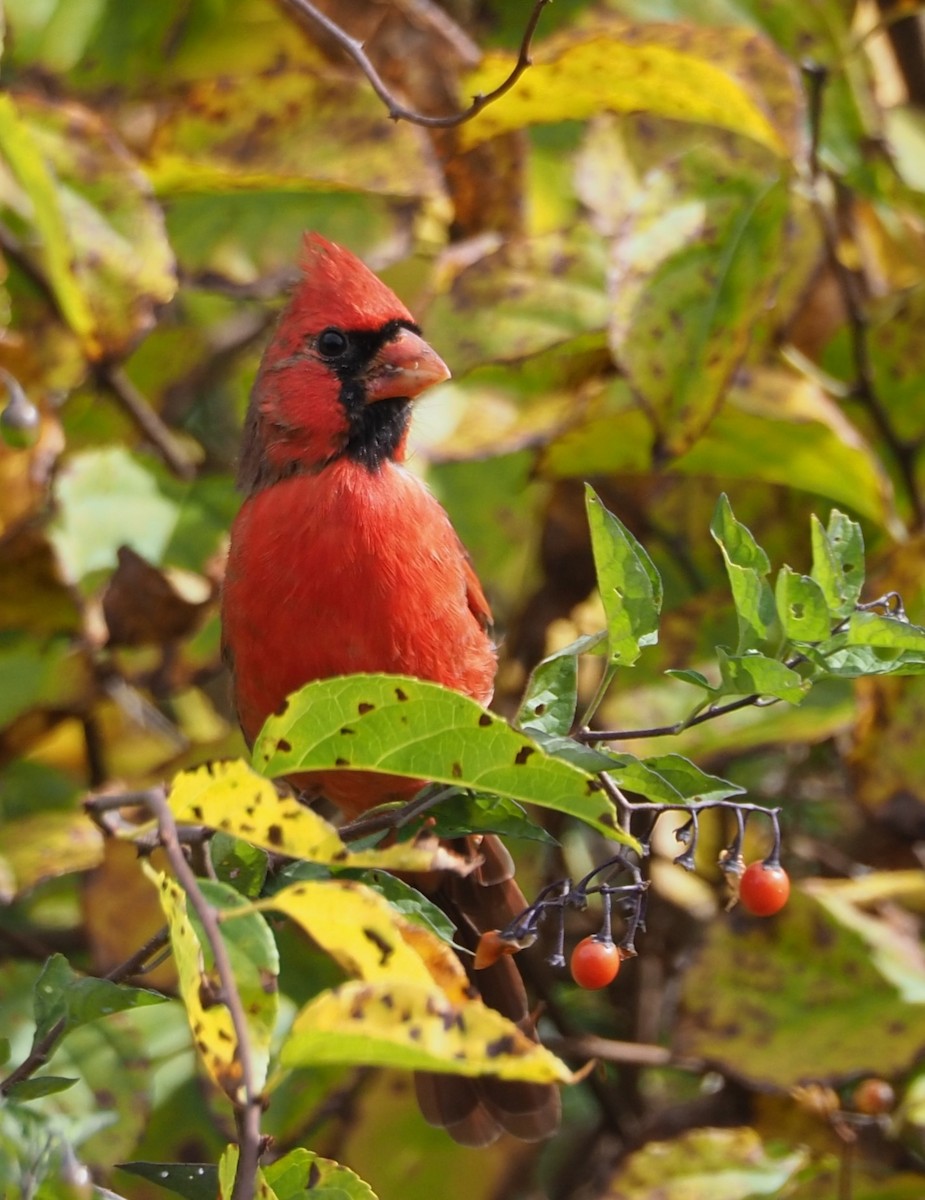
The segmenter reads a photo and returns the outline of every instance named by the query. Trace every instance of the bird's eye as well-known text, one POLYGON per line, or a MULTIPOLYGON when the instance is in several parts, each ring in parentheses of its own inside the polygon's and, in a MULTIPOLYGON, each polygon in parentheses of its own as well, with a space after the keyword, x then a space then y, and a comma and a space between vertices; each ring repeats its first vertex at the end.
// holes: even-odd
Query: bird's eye
POLYGON ((316 343, 317 350, 323 357, 331 359, 338 358, 346 352, 349 344, 348 339, 344 332, 334 327, 328 327, 319 334, 316 343))

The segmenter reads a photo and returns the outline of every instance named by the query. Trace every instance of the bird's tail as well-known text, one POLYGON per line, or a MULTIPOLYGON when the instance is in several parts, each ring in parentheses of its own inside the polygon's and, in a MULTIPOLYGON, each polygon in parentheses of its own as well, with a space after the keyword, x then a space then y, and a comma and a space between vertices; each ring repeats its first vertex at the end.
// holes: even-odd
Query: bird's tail
MULTIPOLYGON (((415 1082, 418 1102, 425 1119, 434 1126, 445 1128, 454 1140, 469 1147, 490 1145, 505 1131, 524 1141, 536 1141, 553 1135, 559 1126, 561 1107, 558 1085, 502 1080, 495 1076, 468 1077, 417 1072, 415 1082)), ((457 927, 458 944, 474 950, 482 933, 503 928, 528 905, 515 879, 512 859, 498 838, 490 834, 481 839, 476 850, 484 862, 468 876, 444 876, 433 897, 457 927)), ((535 1030, 523 981, 513 957, 504 954, 493 964, 473 974, 473 981, 484 1002, 518 1025, 522 1031, 535 1038, 535 1030)))

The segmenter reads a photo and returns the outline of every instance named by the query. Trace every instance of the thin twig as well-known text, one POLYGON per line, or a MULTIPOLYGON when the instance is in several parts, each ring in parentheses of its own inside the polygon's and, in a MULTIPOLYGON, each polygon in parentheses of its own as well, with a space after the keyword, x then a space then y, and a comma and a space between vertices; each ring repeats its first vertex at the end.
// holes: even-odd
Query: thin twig
POLYGON ((553 0, 536 0, 523 34, 517 60, 507 77, 490 92, 474 96, 469 106, 460 113, 436 116, 420 113, 401 104, 388 87, 365 52, 363 43, 354 38, 308 0, 278 0, 282 6, 296 12, 324 31, 356 64, 367 79, 373 90, 386 107, 389 117, 394 121, 403 120, 429 128, 449 128, 458 126, 469 120, 511 89, 531 64, 530 49, 542 11, 553 0))
MULTIPOLYGON (((60 1018, 32 1048, 26 1059, 4 1079, 0 1083, 0 1096, 8 1095, 16 1084, 30 1077, 39 1069, 47 1063, 53 1051, 66 1029, 66 1018, 60 1018)), ((168 934, 165 926, 129 958, 101 977, 115 983, 144 973, 146 963, 167 944, 168 934)))
POLYGON ((700 1060, 678 1058, 668 1048, 657 1045, 628 1042, 591 1035, 549 1037, 544 1040, 544 1045, 555 1053, 576 1058, 592 1058, 604 1061, 642 1067, 675 1067, 696 1072, 704 1070, 706 1064, 700 1060))
POLYGON ((675 736, 691 728, 713 719, 750 706, 763 706, 778 702, 775 698, 764 699, 756 693, 723 705, 714 705, 695 716, 675 723, 671 725, 637 730, 579 730, 576 736, 579 741, 589 743, 617 740, 623 741, 668 736, 675 736))
POLYGON ((96 374, 97 381, 116 401, 144 436, 157 450, 168 467, 179 479, 190 480, 195 476, 195 465, 184 452, 171 432, 137 387, 132 383, 121 366, 108 364, 99 368, 96 374))

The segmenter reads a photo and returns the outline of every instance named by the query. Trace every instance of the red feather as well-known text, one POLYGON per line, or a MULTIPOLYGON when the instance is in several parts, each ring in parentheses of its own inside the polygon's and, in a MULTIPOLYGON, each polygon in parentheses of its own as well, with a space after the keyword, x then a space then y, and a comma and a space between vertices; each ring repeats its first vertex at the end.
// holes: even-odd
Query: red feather
MULTIPOLYGON (((313 234, 304 240, 303 279, 282 316, 261 363, 248 415, 239 479, 247 494, 233 527, 222 604, 223 646, 232 671, 237 710, 246 738, 253 742, 267 716, 281 708, 287 696, 311 680, 358 672, 404 673, 445 685, 487 704, 492 694, 497 655, 488 633, 491 617, 481 586, 446 513, 422 483, 402 465, 411 402, 424 388, 449 376, 445 366, 420 336, 409 312, 391 291, 350 253, 313 234)), ((507 1129, 526 1140, 549 1135, 558 1124, 559 1102, 555 1087, 436 1076, 419 1078, 419 1097, 426 1116, 466 1144, 485 1144, 507 1129)), ((478 873, 445 886, 439 897, 456 920, 461 937, 476 942, 483 931, 503 925, 526 906, 505 851, 495 837, 485 837, 479 849, 485 865, 478 873)), ((386 800, 409 798, 425 781, 343 770, 304 774, 291 781, 311 794, 322 793, 351 816, 386 800)), ((493 1005, 532 1032, 526 996, 513 960, 506 959, 480 973, 479 985, 493 1005)))

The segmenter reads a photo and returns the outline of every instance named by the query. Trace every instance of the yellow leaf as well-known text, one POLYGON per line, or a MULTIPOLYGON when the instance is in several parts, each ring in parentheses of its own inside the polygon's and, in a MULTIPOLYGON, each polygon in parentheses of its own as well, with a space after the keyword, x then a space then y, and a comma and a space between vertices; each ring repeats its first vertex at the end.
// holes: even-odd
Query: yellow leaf
POLYGON ((255 909, 271 909, 284 912, 295 921, 350 974, 369 982, 412 982, 429 989, 437 984, 446 997, 456 1002, 464 1002, 472 995, 465 971, 450 947, 429 931, 405 919, 379 893, 359 882, 338 879, 295 883, 256 905, 255 909))
POLYGON ((142 869, 158 890, 160 902, 168 923, 171 944, 179 978, 179 987, 197 1049, 210 1076, 232 1098, 236 1097, 242 1082, 241 1067, 236 1055, 237 1041, 231 1016, 226 1006, 216 999, 220 986, 218 978, 205 971, 201 947, 188 915, 185 892, 174 879, 143 862, 142 869))
POLYGON ((574 1075, 556 1056, 527 1036, 505 1017, 474 998, 458 1006, 437 989, 415 982, 381 981, 374 983, 354 981, 323 993, 302 1009, 280 1054, 284 1066, 315 1065, 321 1063, 360 1063, 474 1076, 487 1074, 530 1082, 574 1082, 574 1075))
POLYGON ((340 837, 335 827, 291 796, 281 796, 271 781, 253 771, 243 760, 215 763, 178 774, 171 785, 169 804, 177 822, 202 825, 228 833, 274 853, 305 860, 344 867, 408 871, 450 870, 467 875, 475 865, 448 850, 433 837, 379 849, 350 850, 340 837))
MULTIPOLYGON (((798 135, 800 102, 795 72, 769 41, 745 29, 705 29, 679 23, 640 25, 605 19, 596 26, 553 39, 534 52, 534 63, 513 88, 459 130, 460 143, 466 149, 505 132, 538 123, 589 119, 604 112, 645 112, 671 119, 717 126, 748 136, 785 158, 798 135)), ((497 51, 485 57, 476 73, 467 80, 467 91, 476 94, 489 92, 513 67, 513 56, 497 51)))

